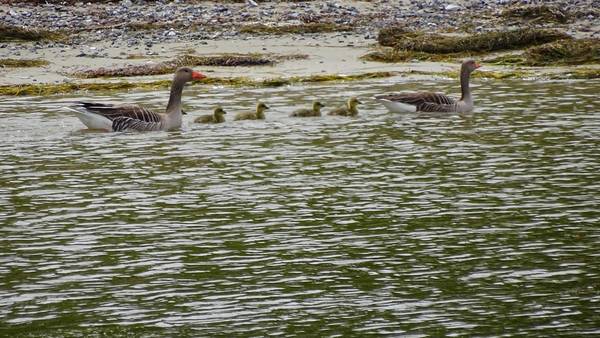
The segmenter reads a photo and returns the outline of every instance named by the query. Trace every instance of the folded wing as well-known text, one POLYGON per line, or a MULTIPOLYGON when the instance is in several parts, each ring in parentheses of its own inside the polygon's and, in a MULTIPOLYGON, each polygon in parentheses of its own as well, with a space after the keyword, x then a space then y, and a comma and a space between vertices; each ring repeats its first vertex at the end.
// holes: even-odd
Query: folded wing
POLYGON ((456 100, 440 93, 422 92, 416 93, 405 93, 391 94, 375 96, 376 99, 381 100, 382 103, 392 111, 402 111, 441 112, 452 112, 456 110, 456 100))
POLYGON ((89 112, 100 115, 112 121, 118 118, 126 118, 148 123, 159 123, 162 119, 160 114, 139 106, 130 104, 118 105, 101 103, 87 102, 78 102, 79 106, 89 112))
POLYGON ((160 130, 160 124, 155 122, 147 122, 137 119, 126 117, 120 116, 122 117, 117 117, 112 120, 112 131, 129 131, 133 130, 140 131, 153 131, 160 130))
POLYGON ((417 106, 426 103, 430 103, 444 105, 448 105, 453 104, 457 101, 445 95, 440 93, 422 92, 417 93, 404 93, 394 94, 380 95, 375 97, 378 99, 387 100, 397 102, 413 105, 417 106))

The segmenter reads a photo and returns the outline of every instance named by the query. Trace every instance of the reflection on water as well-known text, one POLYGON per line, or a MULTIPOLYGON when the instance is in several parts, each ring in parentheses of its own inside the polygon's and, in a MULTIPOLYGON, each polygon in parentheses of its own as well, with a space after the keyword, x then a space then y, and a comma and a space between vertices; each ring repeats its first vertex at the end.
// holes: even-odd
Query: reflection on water
MULTIPOLYGON (((85 133, 79 120, 58 108, 66 102, 82 97, 2 98, 0 106, 0 335, 62 336, 68 333, 120 335, 317 335, 371 334, 390 335, 597 335, 600 298, 599 232, 600 146, 599 82, 540 82, 476 81, 476 112, 462 115, 391 115, 369 98, 388 89, 427 89, 456 92, 455 80, 392 84, 387 81, 251 90, 224 88, 189 87, 183 96, 188 114, 182 131, 147 133, 85 133), (330 108, 354 94, 364 100, 359 118, 326 117, 301 119, 286 117, 293 109, 319 98, 330 108), (266 121, 236 121, 214 126, 187 123, 222 103, 230 120, 237 110, 253 107, 257 98, 271 105, 266 121)), ((167 93, 133 92, 93 99, 137 102, 152 107, 163 107, 167 93)))

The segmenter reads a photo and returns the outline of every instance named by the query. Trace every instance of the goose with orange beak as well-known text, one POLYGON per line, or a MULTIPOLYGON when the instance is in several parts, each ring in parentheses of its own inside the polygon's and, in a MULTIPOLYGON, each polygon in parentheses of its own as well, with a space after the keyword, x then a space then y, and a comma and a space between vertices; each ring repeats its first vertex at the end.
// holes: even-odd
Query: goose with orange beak
POLYGON ((460 73, 460 80, 462 97, 457 100, 440 93, 425 92, 409 93, 403 93, 380 95, 373 97, 378 101, 382 103, 390 112, 398 113, 415 112, 469 112, 473 110, 474 103, 469 84, 470 75, 475 70, 482 66, 477 62, 469 59, 462 62, 460 73))
POLYGON ((195 80, 201 80, 207 76, 184 66, 176 71, 172 82, 168 104, 164 113, 158 113, 137 105, 129 104, 113 104, 89 102, 77 102, 74 107, 69 107, 69 109, 77 113, 77 117, 90 129, 113 131, 163 131, 177 129, 181 127, 183 113, 181 103, 181 97, 185 83, 195 80))

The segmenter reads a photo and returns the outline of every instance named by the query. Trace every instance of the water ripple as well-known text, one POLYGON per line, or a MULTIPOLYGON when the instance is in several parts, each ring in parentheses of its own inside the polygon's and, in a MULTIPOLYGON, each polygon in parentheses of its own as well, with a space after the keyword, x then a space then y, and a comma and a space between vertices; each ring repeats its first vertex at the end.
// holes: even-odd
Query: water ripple
MULTIPOLYGON (((0 238, 0 334, 9 336, 120 335, 164 336, 227 335, 331 336, 372 334, 394 336, 596 335, 600 293, 598 210, 600 179, 598 81, 576 82, 476 81, 477 110, 470 114, 389 114, 369 98, 382 91, 420 89, 455 92, 455 81, 407 82, 406 78, 359 83, 243 90, 217 87, 185 90, 185 109, 190 113, 181 131, 150 133, 87 133, 78 120, 59 108, 73 97, 8 98, 0 102, 0 238), (365 98, 357 119, 334 117, 298 119, 287 117, 292 110, 319 97, 329 108, 342 103, 350 94, 365 98), (267 121, 245 121, 206 126, 187 123, 217 104, 225 104, 230 120, 237 110, 252 108, 258 98, 270 104, 267 121)), ((165 105, 166 97, 143 91, 94 99, 140 102, 157 107, 165 105)))

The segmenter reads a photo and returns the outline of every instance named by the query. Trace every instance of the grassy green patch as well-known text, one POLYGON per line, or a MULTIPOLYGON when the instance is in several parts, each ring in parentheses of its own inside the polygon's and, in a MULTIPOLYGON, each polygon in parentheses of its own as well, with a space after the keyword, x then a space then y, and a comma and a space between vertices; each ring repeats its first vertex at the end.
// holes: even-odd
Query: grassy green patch
POLYGON ((305 24, 274 26, 270 26, 262 24, 244 25, 238 30, 242 33, 259 34, 271 34, 275 35, 292 34, 317 33, 348 31, 352 29, 352 27, 348 25, 343 25, 332 23, 305 23, 305 24))
POLYGON ((16 68, 27 67, 38 67, 48 65, 49 63, 48 61, 39 59, 12 59, 8 58, 6 59, 0 59, 0 67, 16 68))
POLYGON ((393 28, 382 29, 379 34, 378 40, 381 45, 393 47, 399 50, 404 50, 418 52, 423 52, 433 54, 443 54, 473 52, 489 52, 505 50, 512 50, 554 41, 561 39, 571 39, 567 34, 554 30, 549 30, 528 28, 506 31, 499 31, 474 34, 466 36, 452 36, 437 34, 431 34, 415 31, 410 31, 400 27, 391 27, 393 28))
POLYGON ((541 21, 545 23, 550 22, 567 23, 571 16, 567 11, 556 6, 548 5, 525 5, 521 6, 517 5, 518 6, 512 6, 502 11, 501 16, 505 18, 514 19, 523 19, 528 20, 541 21))
POLYGON ((167 80, 162 81, 157 81, 149 83, 117 82, 119 83, 73 83, 51 84, 38 84, 16 85, 8 85, 0 86, 0 95, 15 96, 33 95, 42 96, 67 93, 79 91, 99 91, 122 90, 137 88, 144 89, 142 88, 153 89, 166 88, 170 86, 171 81, 167 80))
POLYGON ((149 63, 132 65, 128 65, 120 67, 104 67, 82 70, 74 72, 71 75, 81 78, 90 78, 113 77, 121 77, 142 76, 159 75, 172 73, 177 69, 177 65, 165 62, 159 62, 157 63, 149 63))
POLYGON ((562 79, 566 78, 575 79, 600 79, 600 68, 579 68, 567 72, 563 74, 558 74, 553 78, 558 79, 562 79))
POLYGON ((50 31, 29 29, 13 26, 9 26, 0 24, 0 41, 61 41, 67 38, 65 32, 54 31, 50 31))
POLYGON ((263 54, 228 54, 205 56, 199 56, 186 54, 177 58, 176 63, 181 66, 185 65, 190 66, 246 66, 269 65, 274 64, 275 60, 263 54))
POLYGON ((522 55, 523 54, 508 54, 489 59, 485 59, 485 63, 489 64, 502 65, 524 65, 524 59, 522 55))
MULTIPOLYGON (((106 91, 117 90, 140 89, 155 90, 168 88, 172 82, 169 79, 149 82, 120 82, 98 83, 73 83, 51 84, 8 85, 0 86, 0 95, 12 96, 35 95, 43 96, 48 95, 68 93, 79 91, 106 91)), ((353 75, 341 75, 335 74, 303 76, 284 78, 276 78, 260 80, 255 80, 244 77, 221 78, 211 77, 196 82, 204 84, 238 86, 265 87, 275 87, 300 83, 315 83, 333 81, 353 81, 377 78, 390 77, 397 74, 390 72, 373 72, 353 75)))
POLYGON ((172 24, 169 24, 161 22, 133 22, 126 24, 126 27, 132 30, 138 31, 145 30, 149 30, 162 29, 174 27, 172 24))
POLYGON ((161 56, 155 55, 147 55, 141 54, 137 53, 139 54, 127 54, 124 58, 129 60, 144 59, 158 58, 161 56))
POLYGON ((452 62, 476 55, 475 53, 459 53, 437 54, 404 50, 400 50, 393 48, 385 47, 381 47, 362 56, 361 59, 368 61, 391 63, 409 62, 415 60, 421 61, 442 62, 452 62))
POLYGON ((104 67, 79 71, 72 74, 75 76, 83 78, 118 77, 142 76, 168 74, 173 72, 178 68, 184 66, 222 66, 226 67, 233 66, 247 66, 270 65, 283 60, 298 59, 306 58, 309 56, 303 54, 281 55, 273 55, 253 53, 249 54, 235 54, 226 54, 199 56, 187 54, 181 55, 173 60, 162 62, 131 65, 127 65, 122 67, 114 67, 110 68, 104 67))
POLYGON ((485 62, 498 64, 509 65, 544 66, 576 65, 581 64, 595 64, 600 63, 600 39, 590 39, 562 40, 528 48, 525 52, 519 55, 506 55, 485 62))
MULTIPOLYGON (((532 72, 520 70, 512 70, 510 71, 477 71, 472 73, 471 76, 472 78, 495 79, 509 79, 513 78, 520 79, 528 78, 533 76, 532 72)), ((458 78, 459 74, 458 71, 431 72, 412 71, 411 70, 411 74, 428 75, 443 77, 452 78, 458 78)))
MULTIPOLYGON (((542 73, 526 70, 490 71, 477 71, 472 73, 472 78, 493 79, 550 79, 554 80, 571 79, 596 79, 600 78, 600 68, 578 68, 563 72, 542 73)), ((419 75, 438 76, 448 78, 458 78, 458 71, 433 72, 411 71, 407 74, 419 75)))

